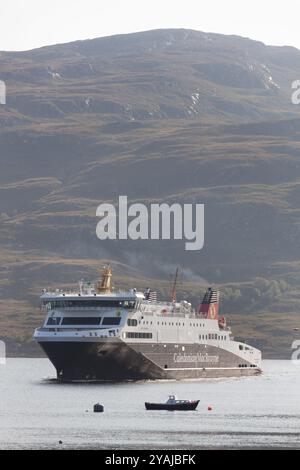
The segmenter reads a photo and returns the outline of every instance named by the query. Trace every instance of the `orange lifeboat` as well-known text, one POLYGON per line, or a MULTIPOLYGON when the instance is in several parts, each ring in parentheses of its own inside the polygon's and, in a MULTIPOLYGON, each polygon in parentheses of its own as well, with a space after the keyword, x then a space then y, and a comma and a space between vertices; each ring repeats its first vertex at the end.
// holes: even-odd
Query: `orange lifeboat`
POLYGON ((218 322, 219 326, 221 329, 225 329, 227 324, 226 319, 227 318, 223 317, 221 318, 220 318, 218 322))

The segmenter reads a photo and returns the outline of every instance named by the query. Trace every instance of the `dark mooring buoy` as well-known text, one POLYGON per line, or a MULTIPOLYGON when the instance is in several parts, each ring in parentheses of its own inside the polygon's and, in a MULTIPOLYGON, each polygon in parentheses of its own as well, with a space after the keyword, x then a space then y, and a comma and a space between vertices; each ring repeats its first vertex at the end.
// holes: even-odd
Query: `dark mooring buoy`
POLYGON ((104 406, 98 403, 99 404, 95 404, 94 407, 94 412, 97 413, 103 413, 104 411, 104 406))

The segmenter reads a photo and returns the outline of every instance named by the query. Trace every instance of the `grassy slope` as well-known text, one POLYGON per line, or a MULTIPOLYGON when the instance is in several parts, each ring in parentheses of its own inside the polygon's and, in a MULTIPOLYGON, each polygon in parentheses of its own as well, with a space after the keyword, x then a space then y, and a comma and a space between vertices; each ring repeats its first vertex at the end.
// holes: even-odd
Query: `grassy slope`
POLYGON ((291 82, 300 75, 300 52, 291 48, 275 48, 245 39, 178 30, 152 32, 44 48, 30 53, 3 53, 0 58, 0 78, 7 80, 8 105, 0 108, 0 330, 13 354, 33 353, 31 338, 33 328, 40 324, 41 318, 36 310, 38 293, 47 285, 70 284, 83 277, 94 278, 103 259, 114 260, 120 281, 146 286, 152 277, 154 286, 162 279, 169 279, 177 263, 185 269, 185 293, 196 303, 202 280, 220 285, 224 292, 224 312, 231 316, 235 334, 253 339, 270 355, 289 357, 293 328, 299 324, 300 249, 299 216, 300 176, 300 111, 290 102, 291 82), (206 248, 200 253, 186 253, 180 243, 101 243, 95 238, 96 208, 101 201, 116 201, 118 194, 127 194, 131 201, 201 202, 206 204, 206 248))

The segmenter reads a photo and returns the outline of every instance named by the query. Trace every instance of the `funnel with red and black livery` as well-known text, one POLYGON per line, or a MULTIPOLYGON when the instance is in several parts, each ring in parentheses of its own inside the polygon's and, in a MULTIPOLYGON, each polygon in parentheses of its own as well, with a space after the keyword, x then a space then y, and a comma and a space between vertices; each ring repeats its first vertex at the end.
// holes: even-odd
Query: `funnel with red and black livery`
POLYGON ((219 304, 219 291, 215 289, 211 288, 208 288, 205 294, 201 304, 199 308, 199 314, 201 315, 207 319, 212 319, 217 320, 218 318, 219 304))

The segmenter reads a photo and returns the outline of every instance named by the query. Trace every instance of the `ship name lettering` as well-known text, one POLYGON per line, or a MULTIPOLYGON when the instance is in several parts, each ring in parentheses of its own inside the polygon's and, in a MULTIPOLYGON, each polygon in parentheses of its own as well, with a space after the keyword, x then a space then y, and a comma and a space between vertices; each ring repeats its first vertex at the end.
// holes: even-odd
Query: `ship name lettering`
POLYGON ((181 363, 198 363, 196 362, 203 363, 218 363, 219 361, 219 356, 217 355, 211 355, 198 353, 193 355, 183 354, 179 354, 175 353, 174 356, 174 362, 181 363))

